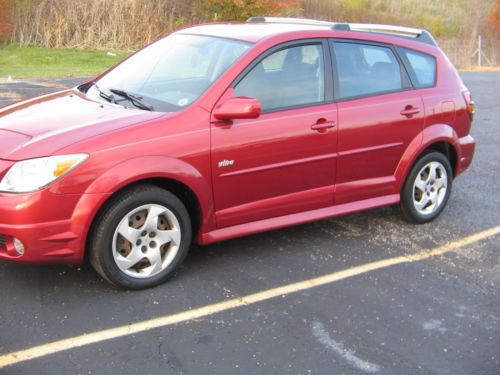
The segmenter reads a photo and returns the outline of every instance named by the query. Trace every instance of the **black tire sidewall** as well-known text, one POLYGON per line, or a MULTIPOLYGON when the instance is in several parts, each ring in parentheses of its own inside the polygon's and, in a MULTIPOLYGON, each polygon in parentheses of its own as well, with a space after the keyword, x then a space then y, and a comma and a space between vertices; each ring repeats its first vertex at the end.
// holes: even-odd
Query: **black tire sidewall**
POLYGON ((453 172, 448 158, 442 153, 435 151, 429 151, 424 154, 415 164, 409 174, 404 186, 402 193, 402 204, 401 204, 404 215, 407 219, 416 223, 424 223, 432 221, 439 216, 446 206, 450 196, 452 188, 453 176, 453 172), (414 205, 413 194, 413 189, 415 180, 419 172, 424 166, 433 161, 441 163, 444 167, 446 171, 448 180, 446 194, 442 203, 436 211, 428 215, 424 215, 418 212, 414 205))
POLYGON ((96 229, 92 249, 98 259, 99 267, 105 278, 114 284, 123 288, 136 290, 149 288, 161 284, 174 275, 176 270, 186 257, 191 245, 192 235, 191 221, 188 212, 180 200, 174 195, 160 188, 154 187, 140 187, 128 191, 116 200, 114 204, 110 205, 101 217, 96 229), (176 217, 179 222, 181 233, 181 243, 177 255, 169 266, 159 274, 145 279, 132 277, 123 273, 117 266, 112 253, 112 244, 115 231, 118 225, 127 214, 136 208, 147 204, 157 204, 168 208, 176 217))

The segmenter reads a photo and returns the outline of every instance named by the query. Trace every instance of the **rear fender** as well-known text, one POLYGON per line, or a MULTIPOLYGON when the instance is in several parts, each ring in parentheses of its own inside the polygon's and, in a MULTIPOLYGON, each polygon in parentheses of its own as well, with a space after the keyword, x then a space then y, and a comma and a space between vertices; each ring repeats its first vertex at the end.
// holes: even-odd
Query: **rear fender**
MULTIPOLYGON (((457 160, 460 160, 459 136, 451 126, 444 124, 434 124, 423 129, 423 130, 410 144, 403 155, 395 173, 396 182, 395 189, 395 193, 399 193, 401 190, 412 167, 423 152, 433 144, 439 142, 447 142, 453 146, 457 154, 457 160)), ((451 167, 455 170, 456 166, 451 167)))

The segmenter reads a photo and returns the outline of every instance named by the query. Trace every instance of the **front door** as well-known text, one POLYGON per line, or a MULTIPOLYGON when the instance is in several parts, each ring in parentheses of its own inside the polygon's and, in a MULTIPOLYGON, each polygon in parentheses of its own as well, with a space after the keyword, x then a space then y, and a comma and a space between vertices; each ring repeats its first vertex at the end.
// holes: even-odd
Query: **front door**
POLYGON ((324 73, 329 70, 328 46, 321 41, 309 41, 273 49, 258 60, 247 74, 225 93, 219 103, 231 97, 245 96, 260 100, 263 112, 259 118, 234 120, 231 124, 213 121, 211 128, 213 182, 217 224, 219 228, 325 207, 333 205, 333 197, 336 162, 337 126, 337 114, 336 105, 332 103, 331 76, 324 73))

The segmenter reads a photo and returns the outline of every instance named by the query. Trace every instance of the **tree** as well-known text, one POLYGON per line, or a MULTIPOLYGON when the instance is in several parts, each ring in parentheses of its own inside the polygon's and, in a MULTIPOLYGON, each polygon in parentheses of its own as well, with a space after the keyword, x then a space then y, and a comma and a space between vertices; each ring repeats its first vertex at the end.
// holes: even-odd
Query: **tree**
POLYGON ((11 16, 12 10, 14 6, 14 1, 10 0, 0 0, 0 40, 8 38, 12 30, 13 26, 11 20, 11 16))
POLYGON ((497 0, 494 6, 493 6, 489 16, 489 23, 493 33, 497 38, 500 38, 500 0, 497 0))
POLYGON ((199 6, 208 19, 216 21, 241 21, 253 16, 273 16, 292 15, 297 13, 300 9, 299 4, 299 0, 206 0, 199 3, 199 6))

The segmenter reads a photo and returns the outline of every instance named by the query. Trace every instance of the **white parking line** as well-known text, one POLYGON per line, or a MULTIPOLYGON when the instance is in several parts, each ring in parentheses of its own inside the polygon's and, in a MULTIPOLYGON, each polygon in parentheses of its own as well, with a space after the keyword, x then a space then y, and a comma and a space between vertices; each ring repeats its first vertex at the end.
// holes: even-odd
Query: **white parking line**
POLYGON ((0 368, 17 364, 26 361, 50 355, 72 349, 113 339, 193 320, 240 307, 249 305, 328 284, 351 277, 399 264, 415 262, 444 254, 496 235, 500 233, 500 225, 484 231, 479 232, 433 249, 406 256, 399 256, 362 265, 341 271, 271 289, 186 311, 171 315, 164 316, 148 320, 85 334, 78 336, 40 345, 30 348, 6 354, 0 356, 0 368))
POLYGON ((380 366, 376 364, 362 359, 357 356, 355 351, 347 348, 340 342, 333 340, 321 322, 315 321, 312 325, 312 330, 313 334, 320 343, 327 349, 335 353, 342 358, 352 366, 362 371, 369 373, 376 373, 380 371, 380 366))

